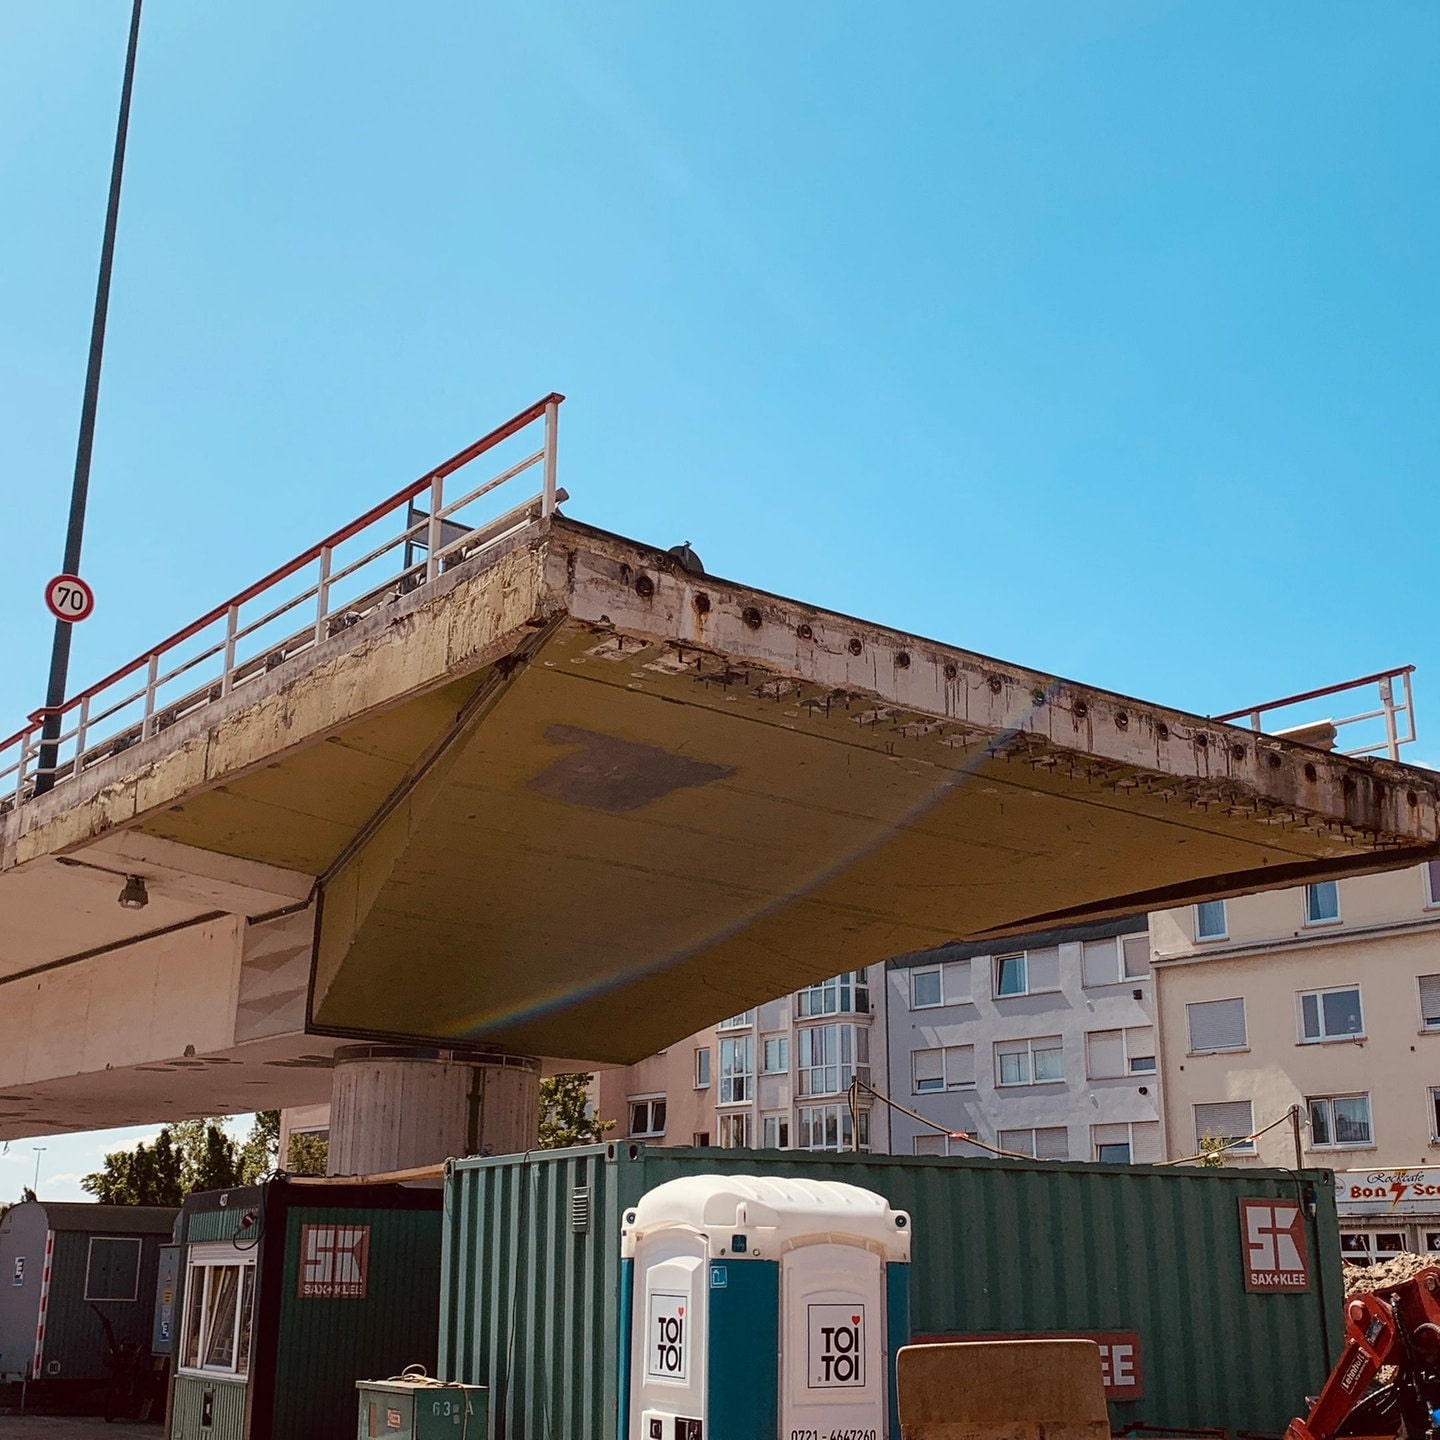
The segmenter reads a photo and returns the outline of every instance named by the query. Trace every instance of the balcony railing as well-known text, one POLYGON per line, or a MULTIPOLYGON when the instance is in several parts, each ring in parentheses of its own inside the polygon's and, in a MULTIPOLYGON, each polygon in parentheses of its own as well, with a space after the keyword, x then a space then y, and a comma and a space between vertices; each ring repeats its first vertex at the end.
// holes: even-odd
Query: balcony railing
POLYGON ((564 396, 550 394, 314 546, 56 708, 33 711, 26 726, 0 743, 0 812, 12 809, 43 789, 60 784, 238 690, 437 577, 450 566, 479 555, 555 509, 568 496, 556 486, 558 408, 564 396), (539 492, 497 514, 489 496, 539 466, 539 492), (489 454, 495 464, 503 447, 507 464, 477 480, 475 463, 489 454), (510 451, 523 452, 527 435, 539 447, 510 459, 510 451))

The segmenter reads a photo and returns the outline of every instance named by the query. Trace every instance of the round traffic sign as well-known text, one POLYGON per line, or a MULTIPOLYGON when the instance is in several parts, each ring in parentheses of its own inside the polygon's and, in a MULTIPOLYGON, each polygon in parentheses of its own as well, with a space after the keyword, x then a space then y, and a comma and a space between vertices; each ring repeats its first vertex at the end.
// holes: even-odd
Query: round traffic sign
POLYGON ((94 608, 94 595, 90 586, 77 575, 62 574, 52 579, 46 586, 45 599, 48 608, 58 620, 72 623, 88 618, 94 608))

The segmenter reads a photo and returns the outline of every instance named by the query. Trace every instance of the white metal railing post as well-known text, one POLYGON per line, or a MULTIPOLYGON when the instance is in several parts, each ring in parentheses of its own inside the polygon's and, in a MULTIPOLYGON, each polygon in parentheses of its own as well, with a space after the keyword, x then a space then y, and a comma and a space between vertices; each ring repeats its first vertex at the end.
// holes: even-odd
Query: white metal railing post
POLYGON ((74 773, 78 775, 81 771, 89 720, 90 696, 87 692, 81 699, 75 741, 75 762, 74 773))
POLYGON ((1259 709, 1255 709, 1250 712, 1250 721, 1252 730, 1258 733, 1261 731, 1261 713, 1259 709))
POLYGON ((314 642, 318 645, 325 637, 325 627, 327 616, 332 552, 330 546, 322 546, 320 556, 320 571, 317 589, 317 603, 314 642))
POLYGON ((1411 670, 1407 669, 1402 673, 1402 681, 1405 698, 1404 706, 1406 714, 1406 739, 1413 742, 1417 736, 1411 678, 1411 670))
POLYGON ((232 688, 239 609, 237 604, 232 603, 227 609, 226 622, 226 637, 223 658, 221 685, 221 697, 229 694, 232 688))
POLYGON ((544 464, 544 476, 541 514, 548 518, 556 508, 556 497, 558 426, 558 403, 552 400, 545 405, 544 464))
POLYGON ((426 581, 433 581, 439 573, 439 561, 437 552, 441 544, 441 533, 442 520, 440 512, 443 507, 443 477, 437 473, 431 479, 429 502, 429 513, 427 525, 427 544, 426 581))
POLYGON ((1391 677, 1385 675, 1378 681, 1386 729, 1388 758, 1399 761, 1399 742, 1395 711, 1391 677))
POLYGON ((155 695, 159 669, 159 652, 152 652, 149 658, 142 725, 142 739, 149 739, 154 732, 153 720, 155 707, 155 695))
POLYGON ((27 771, 27 760, 30 752, 29 737, 32 732, 28 731, 21 738, 17 780, 15 788, 16 805, 20 803, 23 793, 23 787, 27 771))

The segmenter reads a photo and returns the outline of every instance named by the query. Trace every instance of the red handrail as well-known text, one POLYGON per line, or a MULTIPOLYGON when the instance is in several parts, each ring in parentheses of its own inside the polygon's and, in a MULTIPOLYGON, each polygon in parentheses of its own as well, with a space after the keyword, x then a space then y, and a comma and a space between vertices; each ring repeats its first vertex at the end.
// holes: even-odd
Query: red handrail
POLYGON ((39 708, 27 717, 30 723, 0 743, 0 752, 25 739, 51 715, 62 715, 149 663, 153 657, 168 651, 280 581, 319 558, 323 551, 341 544, 401 504, 426 490, 436 478, 446 477, 542 417, 550 404, 560 405, 566 397, 554 391, 471 444, 290 561, 275 570, 95 684, 69 698, 60 706, 39 708))
POLYGON ((1361 677, 1337 684, 1252 706, 1210 717, 1217 722, 1226 723, 1239 718, 1246 718, 1257 713, 1286 707, 1291 705, 1360 687, 1364 685, 1414 672, 1415 665, 1407 665, 1361 677))

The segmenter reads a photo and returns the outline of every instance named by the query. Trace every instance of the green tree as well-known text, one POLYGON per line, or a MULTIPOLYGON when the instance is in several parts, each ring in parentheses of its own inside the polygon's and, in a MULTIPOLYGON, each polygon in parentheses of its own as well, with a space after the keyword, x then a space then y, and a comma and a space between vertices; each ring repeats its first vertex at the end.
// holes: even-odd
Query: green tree
POLYGON ((601 1121, 590 1112, 588 1090, 593 1076, 586 1074, 565 1074, 542 1080, 540 1086, 539 1148, 552 1149, 598 1142, 613 1125, 614 1121, 601 1121))
POLYGON ((240 1146, 239 1159, 241 1184, 256 1184, 277 1169, 279 1153, 280 1110, 268 1110, 255 1113, 250 1131, 240 1146))
POLYGON ((328 1158, 328 1139, 317 1134, 300 1132, 292 1134, 289 1139, 286 1169, 291 1174, 305 1176, 322 1176, 326 1174, 328 1158))
POLYGON ((103 1168, 82 1178, 81 1185, 101 1203, 118 1204, 179 1206, 187 1193, 184 1183, 182 1158, 168 1128, 162 1128, 155 1141, 148 1145, 141 1141, 133 1150, 112 1152, 105 1156, 103 1168))

